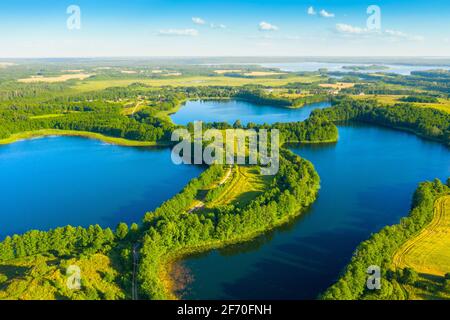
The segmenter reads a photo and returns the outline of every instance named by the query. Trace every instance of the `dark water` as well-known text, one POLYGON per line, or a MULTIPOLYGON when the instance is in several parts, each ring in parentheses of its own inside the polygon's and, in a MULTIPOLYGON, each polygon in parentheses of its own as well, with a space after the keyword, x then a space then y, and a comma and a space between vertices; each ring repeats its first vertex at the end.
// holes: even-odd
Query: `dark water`
POLYGON ((267 299, 313 299, 333 282, 347 263, 358 244, 386 225, 398 223, 400 218, 408 214, 412 195, 419 182, 436 178, 445 179, 450 176, 450 151, 437 143, 422 140, 411 134, 376 127, 362 126, 339 127, 340 141, 336 144, 321 146, 306 146, 292 150, 312 162, 319 173, 322 181, 318 200, 302 217, 284 227, 248 243, 190 258, 183 262, 195 280, 180 294, 189 299, 267 299))
POLYGON ((233 100, 213 101, 188 101, 185 105, 181 107, 179 111, 171 116, 172 120, 177 124, 185 125, 190 122, 198 121, 209 122, 226 122, 233 124, 236 120, 240 120, 244 125, 250 122, 258 124, 266 123, 271 124, 277 122, 291 122, 302 121, 308 118, 311 112, 315 109, 325 108, 331 106, 328 102, 312 104, 305 106, 301 108, 293 109, 262 105, 257 105, 244 101, 233 100))
POLYGON ((105 227, 115 227, 118 222, 141 222, 144 213, 155 208, 181 190, 190 179, 199 175, 201 169, 194 166, 178 166, 173 164, 170 157, 170 149, 159 149, 120 147, 93 140, 71 137, 51 137, 24 141, 0 147, 0 237, 33 229, 46 230, 53 227, 69 225, 84 226, 97 223, 105 227))

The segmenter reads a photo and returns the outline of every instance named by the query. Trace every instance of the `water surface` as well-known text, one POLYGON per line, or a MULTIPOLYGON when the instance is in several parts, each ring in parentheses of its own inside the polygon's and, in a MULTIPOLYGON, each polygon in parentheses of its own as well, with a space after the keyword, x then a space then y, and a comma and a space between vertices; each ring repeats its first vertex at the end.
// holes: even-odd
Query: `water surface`
POLYGON ((347 72, 370 73, 376 73, 380 72, 385 73, 393 73, 403 75, 410 75, 412 71, 423 71, 444 69, 445 70, 450 70, 450 66, 434 66, 412 65, 377 64, 375 65, 382 65, 390 68, 388 69, 382 69, 384 68, 369 70, 361 70, 355 71, 342 68, 345 66, 369 66, 374 64, 337 63, 317 62, 303 62, 299 63, 269 63, 261 64, 261 66, 268 68, 277 68, 283 71, 294 72, 314 72, 320 69, 326 69, 331 72, 347 72))
POLYGON ((237 100, 207 100, 205 101, 199 100, 197 101, 188 101, 181 107, 179 111, 171 116, 172 120, 177 124, 187 125, 190 122, 198 121, 209 122, 227 122, 232 124, 238 119, 245 125, 250 122, 258 124, 272 124, 276 122, 291 122, 302 121, 308 118, 311 112, 315 109, 325 108, 330 106, 329 102, 311 104, 300 108, 293 109, 283 108, 267 105, 256 105, 249 102, 237 100))
POLYGON ((412 195, 419 182, 439 178, 445 181, 450 175, 450 151, 438 143, 423 140, 411 134, 388 129, 368 126, 339 126, 340 140, 337 144, 317 146, 304 146, 292 150, 314 164, 321 178, 321 188, 318 199, 308 211, 295 221, 284 227, 245 244, 215 251, 187 259, 183 263, 194 279, 180 294, 189 299, 313 299, 335 281, 340 271, 349 261, 354 250, 360 242, 368 238, 371 233, 379 231, 385 225, 398 223, 400 218, 408 214, 412 195))
POLYGON ((0 147, 0 236, 24 232, 31 229, 47 230, 55 227, 68 225, 79 226, 87 226, 91 224, 99 224, 104 227, 115 227, 118 222, 141 222, 145 212, 152 210, 181 190, 190 179, 199 175, 202 169, 197 167, 184 165, 178 166, 172 163, 169 149, 119 147, 94 140, 75 137, 48 137, 23 141, 0 147))

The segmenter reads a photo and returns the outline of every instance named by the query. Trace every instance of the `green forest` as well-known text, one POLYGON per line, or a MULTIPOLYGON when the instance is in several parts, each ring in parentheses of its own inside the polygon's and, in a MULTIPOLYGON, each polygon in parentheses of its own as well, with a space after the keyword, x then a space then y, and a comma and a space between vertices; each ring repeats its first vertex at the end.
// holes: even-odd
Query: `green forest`
MULTIPOLYGON (((399 224, 386 227, 358 246, 349 264, 345 269, 337 282, 321 295, 321 299, 344 300, 370 299, 377 300, 404 300, 409 298, 401 285, 418 285, 418 276, 412 269, 396 270, 392 267, 392 257, 402 244, 432 221, 433 215, 433 207, 437 198, 450 193, 450 178, 445 185, 439 180, 421 183, 413 196, 411 212, 408 217, 403 218, 399 224), (381 266, 382 278, 381 290, 369 290, 366 285, 367 277, 367 268, 372 265, 381 266)), ((448 284, 445 280, 441 285, 433 290, 437 291, 448 291, 448 284)))

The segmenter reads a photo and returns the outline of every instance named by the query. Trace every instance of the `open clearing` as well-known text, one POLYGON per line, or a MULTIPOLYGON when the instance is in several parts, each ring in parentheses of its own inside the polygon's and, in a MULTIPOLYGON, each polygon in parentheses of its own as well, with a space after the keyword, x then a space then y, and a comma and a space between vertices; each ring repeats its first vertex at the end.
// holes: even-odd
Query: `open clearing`
POLYGON ((339 83, 329 84, 321 84, 318 86, 325 88, 329 88, 333 89, 338 90, 349 88, 351 88, 355 86, 355 84, 353 83, 345 83, 337 82, 339 83))
POLYGON ((214 72, 217 74, 233 73, 239 73, 243 70, 235 69, 234 70, 232 69, 229 70, 223 69, 219 70, 215 70, 214 72))
POLYGON ((271 176, 264 176, 260 174, 257 167, 253 166, 239 166, 233 170, 231 181, 226 184, 224 190, 218 198, 207 204, 207 207, 211 208, 213 207, 231 204, 238 206, 244 206, 263 192, 271 180, 271 176))
POLYGON ((243 74, 246 76, 247 76, 261 77, 266 76, 283 75, 287 73, 280 72, 262 71, 252 71, 254 72, 250 72, 243 74))
POLYGON ((4 68, 12 66, 16 65, 14 63, 4 62, 0 62, 0 68, 4 68))
MULTIPOLYGON (((400 103, 406 103, 399 100, 400 99, 407 96, 401 95, 360 95, 362 96, 357 95, 353 95, 352 98, 361 100, 364 99, 376 99, 380 103, 384 105, 392 105, 400 103)), ((438 103, 410 103, 417 107, 427 108, 431 108, 443 111, 450 113, 450 100, 446 99, 440 98, 438 103)))
POLYGON ((65 116, 62 114, 43 114, 45 115, 40 115, 28 117, 31 119, 42 119, 55 118, 65 116))
POLYGON ((74 265, 79 266, 82 277, 82 285, 88 287, 99 296, 106 296, 110 298, 123 298, 124 294, 118 285, 112 280, 119 274, 109 257, 102 254, 95 254, 88 257, 74 258, 67 260, 59 260, 53 257, 47 257, 39 256, 17 259, 0 265, 0 272, 7 280, 0 284, 0 300, 43 300, 66 299, 76 299, 79 293, 78 290, 70 290, 67 285, 68 277, 66 273, 67 266, 74 265), (104 276, 109 274, 109 278, 104 276))
POLYGON ((26 83, 45 82, 51 83, 62 82, 75 79, 78 80, 83 80, 88 78, 92 76, 92 74, 89 74, 80 73, 76 74, 68 74, 52 77, 37 76, 33 76, 29 78, 21 79, 18 80, 18 82, 26 83))
POLYGON ((242 86, 248 84, 257 84, 269 86, 280 86, 295 82, 304 83, 311 83, 323 80, 322 76, 312 75, 310 76, 297 76, 287 77, 283 79, 257 78, 244 78, 220 76, 214 76, 210 77, 206 76, 189 76, 176 78, 146 79, 139 78, 127 79, 101 80, 92 80, 80 82, 73 87, 77 92, 83 92, 101 90, 111 87, 124 87, 134 83, 142 83, 146 85, 155 87, 168 86, 180 87, 187 86, 242 86))
POLYGON ((420 273, 438 276, 443 276, 450 271, 450 194, 438 199, 435 204, 433 221, 415 237, 404 244, 394 256, 393 261, 395 268, 401 268, 410 267, 420 273))
POLYGON ((107 143, 119 145, 124 146, 143 147, 158 146, 167 146, 167 144, 150 141, 146 141, 128 140, 128 139, 112 137, 96 133, 84 131, 69 130, 47 129, 42 129, 40 130, 23 132, 10 135, 10 137, 4 139, 0 139, 0 145, 4 145, 16 142, 22 140, 40 137, 53 136, 69 136, 89 138, 98 140, 107 143))

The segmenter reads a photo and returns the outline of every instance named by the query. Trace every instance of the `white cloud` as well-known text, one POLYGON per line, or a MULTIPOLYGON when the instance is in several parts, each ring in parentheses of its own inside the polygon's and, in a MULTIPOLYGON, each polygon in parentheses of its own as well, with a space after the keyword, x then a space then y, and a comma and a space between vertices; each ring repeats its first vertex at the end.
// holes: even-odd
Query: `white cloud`
POLYGON ((259 24, 259 30, 262 31, 277 31, 279 29, 278 27, 267 22, 264 22, 264 21, 259 24))
POLYGON ((401 38, 413 41, 423 41, 424 39, 424 37, 423 36, 411 35, 400 31, 392 30, 385 30, 385 34, 394 38, 401 38))
POLYGON ((159 33, 160 36, 190 36, 190 37, 194 36, 198 36, 199 32, 195 29, 168 29, 164 30, 160 30, 159 33))
POLYGON ((207 21, 199 17, 192 17, 192 21, 194 24, 201 25, 205 25, 208 23, 209 27, 213 29, 224 29, 227 27, 223 24, 209 23, 207 21))
POLYGON ((194 23, 198 25, 202 25, 206 24, 206 21, 199 17, 192 17, 193 24, 194 23))
POLYGON ((314 8, 313 6, 310 6, 307 11, 308 15, 316 15, 317 13, 314 8))
POLYGON ((370 30, 367 28, 362 28, 340 23, 341 24, 336 24, 336 31, 343 34, 358 36, 356 35, 365 36, 376 36, 383 37, 387 38, 391 40, 400 40, 402 39, 412 41, 424 41, 424 36, 411 35, 401 31, 394 30, 388 29, 383 31, 381 30, 370 30))
POLYGON ((211 28, 216 29, 226 29, 226 26, 223 24, 219 24, 211 23, 210 26, 211 28))
POLYGON ((369 29, 356 27, 346 24, 338 23, 340 24, 336 24, 336 30, 341 33, 354 34, 362 34, 371 32, 368 30, 369 29))
POLYGON ((403 32, 394 30, 385 30, 385 33, 392 36, 400 37, 404 37, 408 36, 403 32))
POLYGON ((335 14, 333 13, 327 12, 326 10, 322 9, 319 14, 320 14, 321 17, 328 18, 334 18, 335 16, 335 14))

